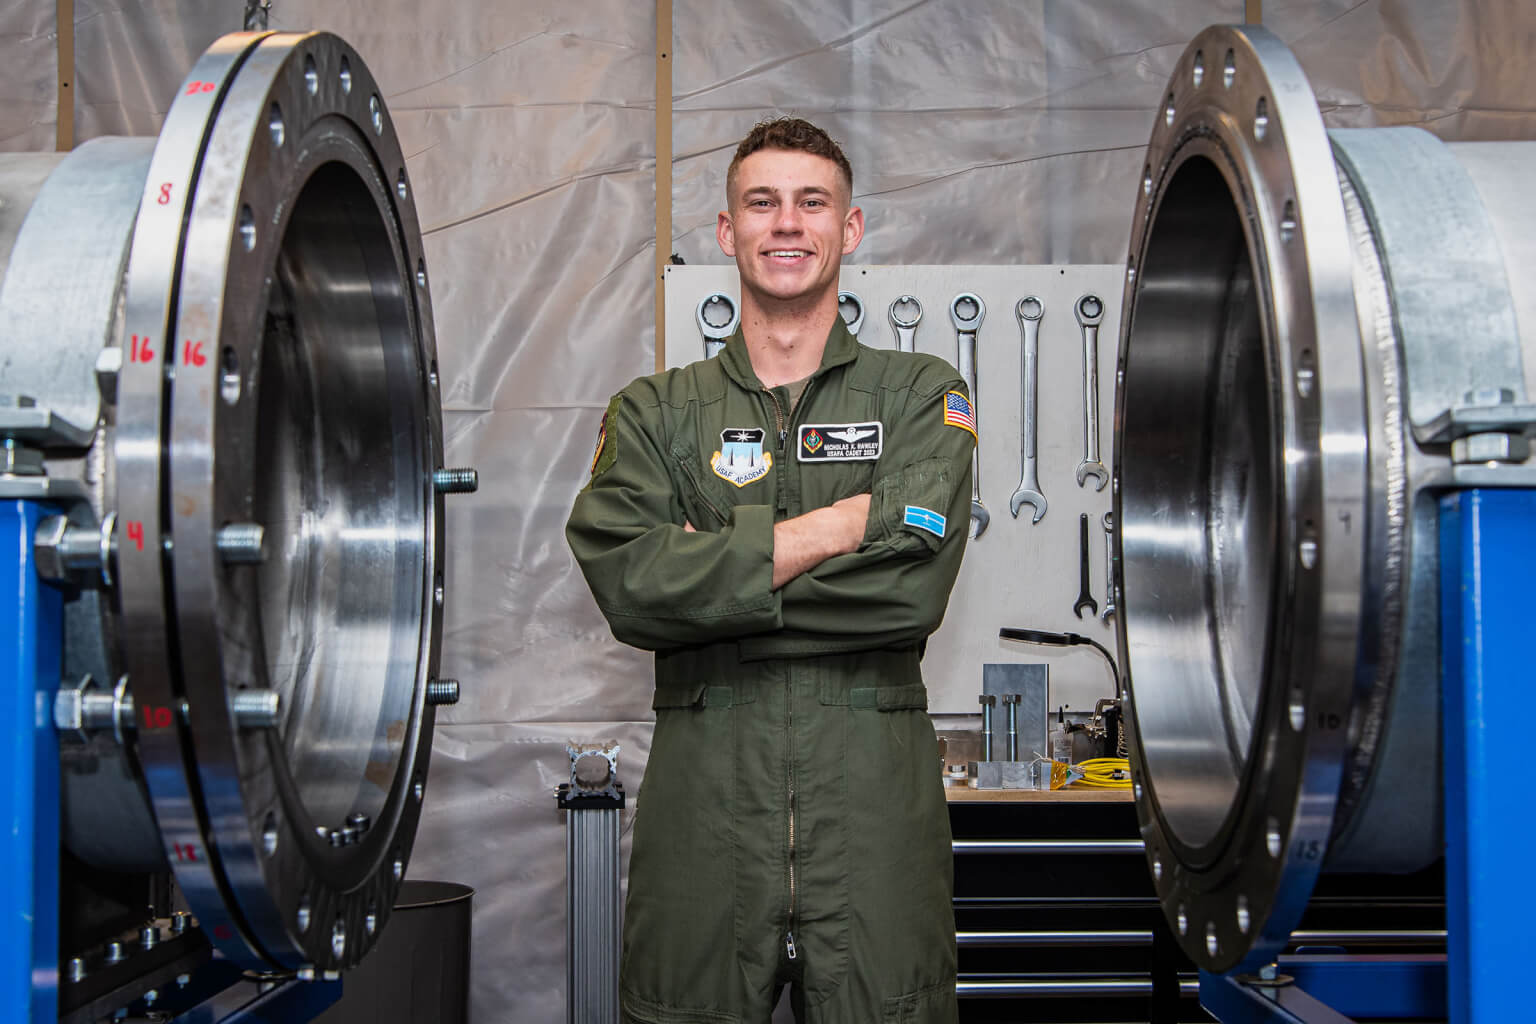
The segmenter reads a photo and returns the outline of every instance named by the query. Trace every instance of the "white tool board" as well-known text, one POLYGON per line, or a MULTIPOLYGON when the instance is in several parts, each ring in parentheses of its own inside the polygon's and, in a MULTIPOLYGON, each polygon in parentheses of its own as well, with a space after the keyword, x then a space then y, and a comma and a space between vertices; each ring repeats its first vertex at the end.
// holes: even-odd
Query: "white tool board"
MULTIPOLYGON (((952 266, 844 265, 840 288, 858 295, 865 309, 859 340, 870 347, 896 347, 896 336, 888 316, 891 303, 904 294, 917 297, 923 308, 915 339, 917 350, 957 362, 957 336, 948 310, 955 295, 969 291, 982 298, 987 310, 978 336, 976 409, 980 436, 981 498, 991 516, 989 528, 969 545, 943 626, 930 640, 923 667, 933 714, 976 714, 985 663, 1035 662, 1049 665, 1051 708, 1065 703, 1074 711, 1091 710, 1096 700, 1114 696, 1110 673, 1102 658, 1086 645, 1070 648, 1028 646, 998 639, 998 627, 1013 626, 1082 634, 1114 650, 1113 621, 1072 613, 1079 591, 1079 513, 1089 514, 1090 592, 1102 612, 1106 596, 1104 513, 1111 510, 1111 488, 1078 487, 1075 472, 1084 452, 1083 339, 1072 309, 1080 296, 1092 292, 1105 303, 1098 341, 1100 460, 1112 469, 1114 388, 1124 268, 1118 265, 1030 266, 952 266), (1041 298, 1045 308, 1038 339, 1038 451, 1040 488, 1049 504, 1045 517, 1031 525, 1028 504, 1014 520, 1008 505, 1021 477, 1021 394, 1022 334, 1014 307, 1027 294, 1041 298)), ((695 316, 700 301, 714 292, 740 297, 735 265, 668 266, 665 276, 665 365, 674 368, 703 357, 705 347, 695 316)))

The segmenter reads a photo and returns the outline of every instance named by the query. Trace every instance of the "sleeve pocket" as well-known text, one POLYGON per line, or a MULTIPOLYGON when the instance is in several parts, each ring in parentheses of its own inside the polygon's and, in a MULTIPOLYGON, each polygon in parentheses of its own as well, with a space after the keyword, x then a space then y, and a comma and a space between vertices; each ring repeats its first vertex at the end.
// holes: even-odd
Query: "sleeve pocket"
POLYGON ((873 492, 873 507, 865 540, 869 542, 887 540, 900 550, 936 552, 948 530, 958 527, 945 519, 953 497, 953 476, 947 458, 935 456, 908 465, 877 480, 873 492))

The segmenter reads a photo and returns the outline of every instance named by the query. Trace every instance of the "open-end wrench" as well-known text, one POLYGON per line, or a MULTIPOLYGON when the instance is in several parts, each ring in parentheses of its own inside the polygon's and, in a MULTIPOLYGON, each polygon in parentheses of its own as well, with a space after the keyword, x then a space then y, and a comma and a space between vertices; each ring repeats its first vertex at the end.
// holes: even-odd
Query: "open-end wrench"
MULTIPOLYGON (((985 316, 985 305, 979 296, 972 293, 960 293, 951 302, 950 315, 957 332, 957 367, 968 388, 973 420, 977 417, 977 354, 979 330, 985 316)), ((979 429, 977 431, 978 442, 973 451, 972 501, 971 506, 971 537, 976 540, 984 533, 990 523, 990 515, 981 501, 979 462, 979 429)))
POLYGON ((840 291, 838 295, 839 312, 844 320, 850 334, 857 336, 864 320, 864 306, 859 296, 851 291, 840 291))
POLYGON ((1037 296, 1026 296, 1017 303, 1016 311, 1023 335, 1022 352, 1022 401, 1023 419, 1021 443, 1022 457, 1022 471, 1020 483, 1010 499, 1010 511, 1016 519, 1020 509, 1026 503, 1033 507, 1032 523, 1038 523, 1047 513, 1047 501, 1040 489, 1037 464, 1038 332, 1044 309, 1043 303, 1037 296))
POLYGON ((1086 605, 1091 616, 1097 612, 1098 606, 1091 594, 1090 578, 1089 531, 1088 514, 1080 514, 1080 593, 1073 607, 1074 612, 1079 619, 1083 618, 1082 611, 1086 605))
POLYGON ((1114 529, 1113 513, 1107 511, 1102 518, 1106 549, 1105 561, 1106 577, 1106 593, 1105 606, 1099 614, 1101 620, 1107 622, 1110 617, 1116 614, 1114 575, 1113 569, 1114 547, 1113 539, 1114 529))
POLYGON ((898 350, 905 352, 915 352, 915 332, 922 318, 922 305, 913 295, 902 295, 891 304, 888 315, 896 334, 898 350))
POLYGON ((1102 490, 1108 479, 1108 472, 1100 460, 1098 421, 1098 370, 1097 337, 1104 310, 1102 300, 1094 294, 1085 294, 1077 300, 1074 308, 1083 336, 1085 452, 1076 472, 1077 483, 1081 488, 1089 476, 1095 477, 1095 491, 1102 490))
POLYGON ((728 294, 718 292, 707 295, 699 304, 696 311, 697 322, 704 339, 705 358, 714 357, 724 346, 726 341, 735 331, 739 322, 739 310, 734 300, 728 294))

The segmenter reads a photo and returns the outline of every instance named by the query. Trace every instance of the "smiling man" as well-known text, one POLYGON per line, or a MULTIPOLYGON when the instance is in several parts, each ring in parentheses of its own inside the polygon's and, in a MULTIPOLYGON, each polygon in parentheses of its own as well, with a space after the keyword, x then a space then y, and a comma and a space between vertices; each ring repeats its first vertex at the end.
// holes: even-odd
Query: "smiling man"
POLYGON ((819 1024, 937 1024, 956 1020, 950 836, 935 741, 919 664, 926 637, 938 628, 964 552, 975 417, 960 377, 942 359, 859 346, 838 315, 838 273, 864 234, 848 160, 826 133, 801 119, 761 123, 738 145, 716 238, 740 271, 741 326, 717 357, 633 382, 610 402, 601 425, 589 483, 578 496, 567 527, 568 542, 616 638, 655 653, 655 733, 636 813, 621 983, 624 1020, 652 1024, 761 1024, 787 984, 797 1020, 819 1024))

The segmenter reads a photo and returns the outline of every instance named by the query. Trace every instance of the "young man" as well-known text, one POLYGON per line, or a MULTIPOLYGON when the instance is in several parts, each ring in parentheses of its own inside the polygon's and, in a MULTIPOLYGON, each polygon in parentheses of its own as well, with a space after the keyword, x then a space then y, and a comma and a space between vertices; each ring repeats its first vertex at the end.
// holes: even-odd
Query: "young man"
POLYGON ((956 1020, 950 836, 938 755, 919 667, 923 644, 941 620, 966 545, 974 416, 959 375, 941 359, 857 345, 838 314, 838 272, 864 233, 847 158, 821 130, 801 120, 782 119, 757 125, 735 151, 716 237, 741 274, 741 327, 716 358, 635 381, 611 401, 601 425, 590 484, 578 496, 567 527, 568 541, 617 639, 656 652, 656 726, 636 819, 625 927, 621 1000, 626 1022, 764 1022, 787 984, 798 1020, 817 1024, 942 1024, 956 1020))

